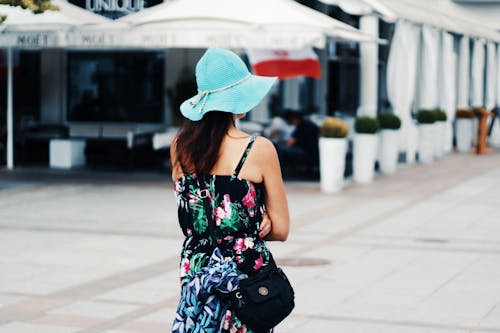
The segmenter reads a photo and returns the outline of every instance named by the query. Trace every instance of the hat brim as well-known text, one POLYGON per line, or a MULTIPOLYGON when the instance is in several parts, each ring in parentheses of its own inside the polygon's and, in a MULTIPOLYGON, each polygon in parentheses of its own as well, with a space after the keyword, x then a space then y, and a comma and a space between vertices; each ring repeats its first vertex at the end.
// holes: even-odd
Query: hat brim
POLYGON ((277 77, 270 77, 251 75, 248 79, 239 84, 225 90, 211 93, 194 106, 190 103, 198 100, 198 95, 192 97, 183 102, 179 108, 183 116, 193 121, 198 121, 202 119, 205 114, 211 111, 218 111, 229 112, 235 114, 242 114, 248 112, 258 105, 269 92, 272 87, 277 80, 277 77), (200 113, 201 106, 203 107, 200 113))

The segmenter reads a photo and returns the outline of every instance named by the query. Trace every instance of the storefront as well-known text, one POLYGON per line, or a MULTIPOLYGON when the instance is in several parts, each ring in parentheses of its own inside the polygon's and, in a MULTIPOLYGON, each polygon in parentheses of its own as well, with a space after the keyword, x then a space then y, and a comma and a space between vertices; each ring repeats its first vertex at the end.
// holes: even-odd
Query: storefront
MULTIPOLYGON (((13 93, 14 111, 14 160, 16 165, 50 165, 50 140, 61 138, 73 138, 86 141, 87 162, 96 162, 100 159, 110 161, 111 151, 122 151, 128 154, 136 145, 144 145, 144 135, 159 132, 180 125, 181 118, 177 111, 179 103, 195 92, 194 65, 205 49, 193 48, 159 48, 155 49, 135 48, 80 49, 62 48, 34 48, 30 49, 14 49, 13 93), (92 156, 92 149, 98 151, 92 156)), ((331 42, 331 46, 318 53, 324 66, 322 79, 298 78, 280 82, 264 105, 259 106, 264 110, 252 119, 264 123, 269 120, 271 115, 284 107, 301 109, 309 113, 331 114, 337 112, 354 114, 358 96, 345 92, 359 83, 353 81, 347 86, 340 81, 352 78, 354 73, 331 64, 337 61, 342 65, 346 59, 337 57, 336 43, 331 42), (327 83, 338 92, 327 89, 327 83)), ((88 11, 114 19, 156 5, 161 1, 127 0, 74 0, 70 2, 88 11)), ((0 107, 0 133, 2 137, 0 147, 1 164, 5 164, 6 107, 3 103, 0 107)), ((6 97, 6 51, 2 51, 0 65, 4 79, 0 82, 0 96, 6 97)), ((346 45, 356 49, 357 41, 346 45)), ((34 45, 44 41, 32 41, 34 45)))

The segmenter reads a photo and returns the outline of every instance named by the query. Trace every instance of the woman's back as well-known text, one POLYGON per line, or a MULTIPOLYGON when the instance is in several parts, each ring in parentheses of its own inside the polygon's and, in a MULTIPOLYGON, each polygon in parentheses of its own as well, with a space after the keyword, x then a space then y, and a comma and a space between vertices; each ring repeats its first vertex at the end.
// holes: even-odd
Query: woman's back
POLYGON ((188 281, 198 268, 205 266, 215 248, 219 248, 223 256, 233 258, 237 264, 240 271, 248 275, 253 275, 264 267, 272 263, 272 257, 263 240, 259 235, 260 223, 264 211, 263 192, 263 183, 250 172, 252 168, 248 165, 255 141, 255 136, 245 140, 245 146, 239 153, 240 158, 234 163, 234 150, 241 147, 240 142, 227 144, 216 165, 214 175, 199 175, 192 173, 186 173, 176 181, 175 191, 177 197, 179 222, 183 233, 186 237, 182 252, 182 262, 180 275, 183 281, 188 281), (247 168, 247 175, 257 181, 241 177, 242 168, 247 168), (197 265, 190 267, 195 255, 197 265), (234 165, 233 172, 227 171, 234 165), (199 191, 205 187, 208 191, 199 191))

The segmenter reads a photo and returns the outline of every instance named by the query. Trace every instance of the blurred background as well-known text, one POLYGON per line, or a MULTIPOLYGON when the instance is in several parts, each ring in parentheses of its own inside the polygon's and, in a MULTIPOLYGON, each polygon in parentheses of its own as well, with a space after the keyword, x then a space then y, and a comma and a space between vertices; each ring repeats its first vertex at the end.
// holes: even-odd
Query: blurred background
POLYGON ((178 299, 177 261, 182 239, 177 224, 169 157, 170 144, 183 120, 178 105, 196 93, 195 64, 208 47, 228 48, 239 54, 253 74, 279 77, 279 82, 263 102, 237 124, 242 130, 271 139, 278 151, 290 203, 293 227, 289 242, 271 245, 273 252, 297 286, 297 310, 275 331, 408 332, 500 332, 500 228, 498 223, 500 192, 500 0, 172 0, 0 0, 0 332, 163 332, 168 330, 178 299))

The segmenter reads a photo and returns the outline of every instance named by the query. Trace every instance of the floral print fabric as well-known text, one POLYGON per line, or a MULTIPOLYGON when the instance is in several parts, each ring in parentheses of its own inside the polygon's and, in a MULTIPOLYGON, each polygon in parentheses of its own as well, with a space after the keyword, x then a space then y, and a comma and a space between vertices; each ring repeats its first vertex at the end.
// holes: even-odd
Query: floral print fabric
POLYGON ((225 317, 230 314, 227 304, 221 302, 215 293, 221 293, 226 294, 236 290, 239 285, 239 279, 246 276, 240 276, 236 268, 236 264, 230 259, 224 259, 217 247, 209 260, 209 264, 194 274, 193 278, 184 286, 173 324, 172 333, 187 333, 196 332, 217 333, 224 329, 225 322, 220 320, 221 317, 225 317))
MULTIPOLYGON (((186 174, 175 183, 175 190, 178 208, 178 216, 181 229, 185 237, 181 254, 180 271, 181 284, 183 292, 196 275, 206 267, 215 248, 219 249, 222 257, 231 259, 236 265, 237 270, 245 275, 252 276, 274 261, 263 239, 259 237, 260 224, 264 210, 263 199, 263 184, 249 181, 238 177, 239 172, 253 144, 253 136, 233 175, 217 175, 199 176, 195 174, 186 174), (207 192, 200 191, 200 184, 202 189, 207 189, 207 192), (205 201, 209 204, 205 210, 205 201), (204 202, 203 196, 208 195, 204 202), (207 210, 211 216, 207 216, 207 210)), ((252 331, 246 328, 230 310, 221 318, 221 333, 243 333, 252 331)))

